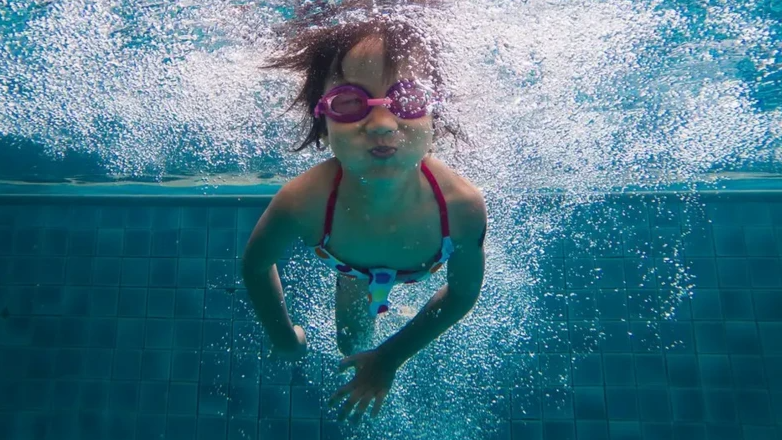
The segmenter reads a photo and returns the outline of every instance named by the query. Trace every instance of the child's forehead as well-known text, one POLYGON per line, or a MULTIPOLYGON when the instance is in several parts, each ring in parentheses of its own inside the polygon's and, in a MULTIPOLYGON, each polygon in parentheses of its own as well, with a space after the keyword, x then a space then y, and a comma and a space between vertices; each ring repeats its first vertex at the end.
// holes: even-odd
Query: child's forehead
POLYGON ((412 63, 413 58, 409 56, 401 56, 396 63, 393 78, 384 78, 386 72, 385 49, 382 41, 374 39, 363 41, 351 49, 343 59, 342 66, 343 80, 347 82, 354 82, 372 84, 377 82, 382 83, 389 79, 393 82, 402 78, 423 78, 423 72, 412 63))

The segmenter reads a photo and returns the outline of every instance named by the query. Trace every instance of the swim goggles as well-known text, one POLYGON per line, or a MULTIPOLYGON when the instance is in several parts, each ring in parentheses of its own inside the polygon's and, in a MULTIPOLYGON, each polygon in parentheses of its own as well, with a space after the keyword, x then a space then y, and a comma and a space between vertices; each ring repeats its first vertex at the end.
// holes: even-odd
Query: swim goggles
POLYGON ((429 111, 431 106, 437 102, 434 98, 434 92, 421 84, 408 80, 403 80, 396 83, 389 88, 384 98, 372 99, 370 93, 358 85, 348 84, 335 87, 325 94, 319 101, 314 110, 314 116, 317 118, 324 114, 336 122, 345 123, 356 122, 368 116, 373 106, 385 106, 395 115, 403 119, 414 119, 422 117, 429 111))

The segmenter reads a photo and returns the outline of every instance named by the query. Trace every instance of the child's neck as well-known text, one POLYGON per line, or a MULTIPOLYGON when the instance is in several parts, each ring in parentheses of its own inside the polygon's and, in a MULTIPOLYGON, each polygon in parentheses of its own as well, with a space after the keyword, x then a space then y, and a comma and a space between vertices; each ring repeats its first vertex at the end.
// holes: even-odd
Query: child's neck
POLYGON ((344 206, 355 209, 363 214, 378 214, 382 215, 394 212, 404 212, 420 201, 422 184, 421 184, 422 174, 419 167, 410 170, 398 179, 388 180, 374 180, 364 179, 346 172, 343 176, 343 181, 340 186, 339 199, 344 206))

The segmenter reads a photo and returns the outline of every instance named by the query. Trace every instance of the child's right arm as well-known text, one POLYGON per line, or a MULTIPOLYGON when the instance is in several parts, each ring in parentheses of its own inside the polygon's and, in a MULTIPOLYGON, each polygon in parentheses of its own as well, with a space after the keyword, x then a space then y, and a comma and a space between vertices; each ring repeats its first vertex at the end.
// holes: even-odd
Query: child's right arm
POLYGON ((243 275, 248 294, 258 318, 269 336, 275 351, 291 355, 301 349, 303 335, 297 335, 284 302, 283 292, 275 262, 282 256, 287 246, 301 234, 302 227, 297 215, 295 207, 297 197, 294 190, 286 185, 275 196, 260 218, 254 229, 244 252, 243 261, 243 275))

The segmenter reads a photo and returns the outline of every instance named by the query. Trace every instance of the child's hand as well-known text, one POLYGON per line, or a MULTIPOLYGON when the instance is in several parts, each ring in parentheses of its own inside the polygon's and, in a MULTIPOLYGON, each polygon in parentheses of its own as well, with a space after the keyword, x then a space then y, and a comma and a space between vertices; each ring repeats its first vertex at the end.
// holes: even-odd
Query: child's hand
POLYGON ((329 401, 330 406, 335 407, 343 396, 350 395, 343 406, 338 417, 339 421, 345 420, 356 405, 358 405, 351 418, 351 423, 357 423, 367 409, 374 398, 375 402, 370 417, 376 417, 391 387, 397 368, 394 364, 383 358, 377 350, 370 350, 344 358, 341 362, 339 368, 341 373, 351 366, 355 368, 356 373, 350 382, 336 391, 329 401))

